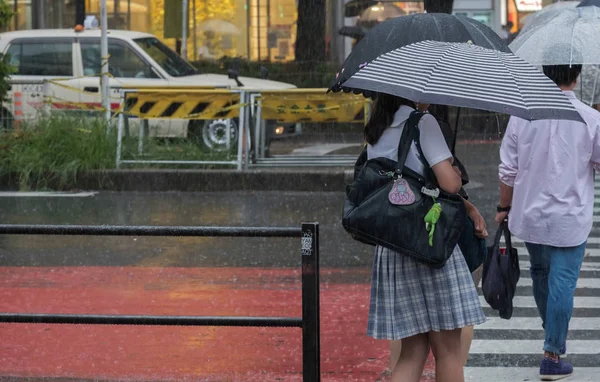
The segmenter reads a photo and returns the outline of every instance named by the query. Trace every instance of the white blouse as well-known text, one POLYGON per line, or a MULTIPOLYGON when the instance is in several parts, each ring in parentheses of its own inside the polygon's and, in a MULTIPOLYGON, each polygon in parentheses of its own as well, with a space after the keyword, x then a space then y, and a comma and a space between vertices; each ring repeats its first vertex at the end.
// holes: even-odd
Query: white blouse
MULTIPOLYGON (((445 160, 452 158, 452 155, 447 145, 439 125, 435 118, 429 114, 425 114, 421 119, 419 123, 420 135, 420 145, 426 160, 431 167, 445 160)), ((368 145, 367 148, 368 159, 383 157, 397 161, 398 155, 398 146, 405 125, 414 109, 408 106, 404 105, 395 113, 394 119, 390 127, 385 130, 378 142, 374 145, 368 145)), ((413 142, 406 160, 405 166, 418 173, 424 176, 424 167, 419 158, 418 150, 413 142)))

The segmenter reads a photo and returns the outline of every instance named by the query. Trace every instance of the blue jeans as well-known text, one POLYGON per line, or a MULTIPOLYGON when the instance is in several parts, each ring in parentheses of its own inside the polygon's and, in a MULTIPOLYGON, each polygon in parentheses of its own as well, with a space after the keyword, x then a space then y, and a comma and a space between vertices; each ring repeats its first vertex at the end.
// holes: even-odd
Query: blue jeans
POLYGON ((525 243, 529 253, 531 266, 530 271, 533 282, 533 293, 545 331, 545 337, 544 350, 558 355, 559 350, 566 340, 574 303, 574 293, 585 253, 586 243, 573 247, 555 247, 544 245, 525 243))

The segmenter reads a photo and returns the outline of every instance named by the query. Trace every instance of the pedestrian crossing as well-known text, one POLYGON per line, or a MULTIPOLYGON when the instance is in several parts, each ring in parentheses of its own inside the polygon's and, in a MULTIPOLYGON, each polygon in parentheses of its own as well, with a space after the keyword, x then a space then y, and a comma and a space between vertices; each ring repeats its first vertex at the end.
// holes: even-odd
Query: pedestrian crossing
MULTIPOLYGON (((480 299, 488 321, 476 328, 467 366, 465 370, 465 380, 477 382, 506 382, 535 381, 539 380, 539 367, 544 339, 544 333, 532 293, 532 281, 529 274, 530 265, 526 249, 522 240, 513 237, 513 246, 518 248, 521 271, 521 278, 518 284, 514 304, 513 317, 509 320, 500 319, 497 313, 490 308, 480 292, 480 299)), ((585 257, 575 295, 574 308, 567 343, 567 360, 574 365, 574 374, 564 381, 571 382, 600 382, 600 181, 594 184, 596 189, 594 226, 585 251, 590 253, 585 257)))

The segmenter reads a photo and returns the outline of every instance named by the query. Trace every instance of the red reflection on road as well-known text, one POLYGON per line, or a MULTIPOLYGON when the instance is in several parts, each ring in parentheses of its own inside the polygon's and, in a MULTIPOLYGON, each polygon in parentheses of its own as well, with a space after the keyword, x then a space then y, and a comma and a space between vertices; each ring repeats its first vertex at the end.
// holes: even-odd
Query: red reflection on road
MULTIPOLYGON (((0 376, 43 377, 68 377, 85 379, 227 381, 301 381, 301 330, 296 328, 166 327, 150 326, 115 326, 24 324, 0 324, 0 376)), ((293 269, 225 268, 71 267, 0 267, 0 312, 28 313, 237 316, 301 316, 300 271, 293 269)), ((365 336, 369 301, 369 284, 343 281, 368 278, 368 270, 323 270, 321 296, 321 327, 322 373, 324 381, 389 381, 383 374, 388 362, 388 345, 386 341, 376 341, 365 336)), ((423 380, 434 380, 429 361, 423 380)))

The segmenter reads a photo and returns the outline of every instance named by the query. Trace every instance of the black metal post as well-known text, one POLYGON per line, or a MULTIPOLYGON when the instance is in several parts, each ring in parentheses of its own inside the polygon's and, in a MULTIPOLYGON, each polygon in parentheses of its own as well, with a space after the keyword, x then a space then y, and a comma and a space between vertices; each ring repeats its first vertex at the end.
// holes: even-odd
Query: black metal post
POLYGON ((302 230, 301 246, 302 264, 302 311, 303 333, 303 347, 302 351, 303 359, 303 382, 316 382, 320 381, 320 323, 319 268, 319 223, 302 223, 302 230))
POLYGON ((85 19, 86 13, 86 11, 85 0, 76 0, 75 7, 75 25, 83 25, 85 19))
POLYGON ((452 151, 451 151, 453 155, 455 154, 457 139, 459 125, 461 110, 461 108, 458 108, 457 113, 455 124, 454 132, 454 136, 452 148, 452 151))

